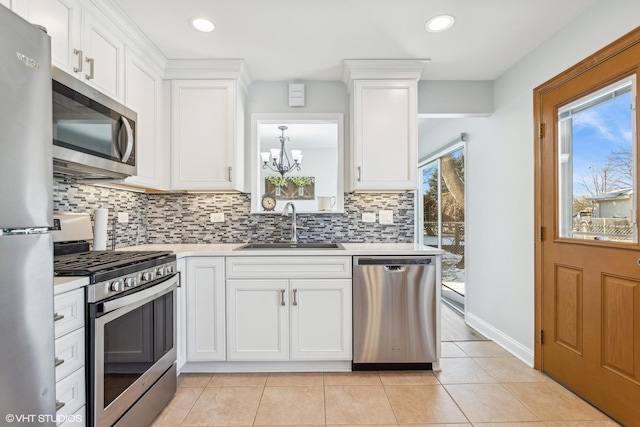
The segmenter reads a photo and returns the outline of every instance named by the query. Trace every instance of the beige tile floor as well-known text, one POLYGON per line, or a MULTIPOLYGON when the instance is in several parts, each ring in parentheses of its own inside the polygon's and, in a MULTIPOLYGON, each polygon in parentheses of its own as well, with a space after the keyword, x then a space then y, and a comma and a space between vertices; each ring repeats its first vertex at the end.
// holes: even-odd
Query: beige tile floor
POLYGON ((451 427, 466 426, 533 427, 542 426, 565 427, 599 427, 618 425, 602 413, 541 373, 530 368, 491 341, 466 341, 462 342, 442 342, 441 372, 391 372, 319 373, 183 374, 179 376, 177 393, 152 426, 348 426, 446 426, 451 427))

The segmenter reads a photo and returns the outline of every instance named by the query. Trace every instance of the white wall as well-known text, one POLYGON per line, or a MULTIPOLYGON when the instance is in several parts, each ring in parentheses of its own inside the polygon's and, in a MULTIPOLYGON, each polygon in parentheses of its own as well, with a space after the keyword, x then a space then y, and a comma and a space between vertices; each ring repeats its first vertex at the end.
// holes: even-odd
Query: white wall
POLYGON ((444 116, 449 117, 462 115, 487 116, 493 112, 493 81, 436 81, 428 80, 426 81, 420 81, 418 85, 418 114, 423 115, 436 116, 440 117, 444 116))
POLYGON ((468 132, 466 181, 467 187, 467 322, 481 332, 500 343, 529 364, 533 365, 534 333, 534 159, 533 89, 588 56, 597 51, 638 26, 640 13, 640 0, 598 0, 581 15, 494 81, 493 99, 495 113, 486 119, 452 119, 444 121, 421 137, 421 157, 440 144, 445 144, 462 132, 468 132))

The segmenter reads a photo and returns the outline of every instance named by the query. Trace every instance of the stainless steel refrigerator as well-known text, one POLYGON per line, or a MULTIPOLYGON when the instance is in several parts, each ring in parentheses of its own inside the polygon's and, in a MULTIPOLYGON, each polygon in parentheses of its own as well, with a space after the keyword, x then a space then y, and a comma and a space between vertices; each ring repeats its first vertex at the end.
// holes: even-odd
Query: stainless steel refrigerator
POLYGON ((52 238, 49 230, 52 225, 52 173, 51 134, 52 122, 50 38, 44 31, 33 26, 0 4, 0 425, 7 425, 11 422, 30 425, 56 425, 50 417, 55 417, 54 323, 53 292, 53 257, 52 238))

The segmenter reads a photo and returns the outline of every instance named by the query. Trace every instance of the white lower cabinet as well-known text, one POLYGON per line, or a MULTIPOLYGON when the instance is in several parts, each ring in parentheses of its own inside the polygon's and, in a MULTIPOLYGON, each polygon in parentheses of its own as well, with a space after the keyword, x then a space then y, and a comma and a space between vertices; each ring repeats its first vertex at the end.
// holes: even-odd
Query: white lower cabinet
POLYGON ((222 361, 226 359, 225 344, 225 287, 224 278, 225 262, 223 257, 191 257, 186 260, 186 278, 185 282, 187 302, 187 323, 186 358, 188 362, 213 361, 222 361))
POLYGON ((290 295, 292 299, 290 303, 290 360, 351 360, 352 354, 352 326, 351 279, 331 279, 327 280, 307 279, 290 280, 290 295))
POLYGON ((81 288, 54 296, 55 363, 56 393, 56 413, 59 425, 66 421, 74 421, 80 423, 74 425, 83 425, 86 413, 85 407, 86 399, 85 352, 85 324, 84 309, 85 303, 84 294, 85 290, 81 288))
POLYGON ((249 257, 227 258, 227 270, 232 278, 227 278, 227 361, 327 361, 351 360, 351 271, 344 266, 350 266, 349 257, 255 257, 254 264, 249 257), (336 276, 318 279, 318 275, 336 276), (249 278, 234 278, 245 275, 249 278), (257 279, 259 275, 266 278, 257 279))
POLYGON ((255 360, 266 361, 278 361, 289 360, 289 336, 288 281, 275 279, 269 280, 227 280, 227 326, 228 360, 237 361, 255 360))
POLYGON ((178 374, 187 361, 186 351, 187 333, 187 312, 186 289, 186 259, 182 258, 177 260, 177 270, 180 276, 180 283, 176 293, 176 305, 177 309, 176 316, 177 339, 176 346, 176 366, 178 374))

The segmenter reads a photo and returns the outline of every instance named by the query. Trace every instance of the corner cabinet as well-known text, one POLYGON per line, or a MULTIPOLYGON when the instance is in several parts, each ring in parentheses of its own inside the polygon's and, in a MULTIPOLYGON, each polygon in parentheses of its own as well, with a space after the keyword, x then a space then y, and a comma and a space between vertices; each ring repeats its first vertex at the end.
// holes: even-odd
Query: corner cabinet
POLYGON ((189 257, 186 261, 186 278, 185 282, 187 303, 186 330, 187 334, 186 341, 186 358, 188 362, 217 361, 222 361, 226 359, 225 344, 225 292, 224 273, 225 263, 223 257, 189 257))
POLYGON ((172 80, 171 120, 172 126, 172 155, 171 188, 175 190, 226 191, 244 191, 244 91, 236 80, 172 80))
POLYGON ((416 189, 418 143, 417 130, 417 80, 353 80, 352 85, 351 105, 352 113, 352 161, 351 188, 356 191, 403 191, 416 189))
POLYGON ((124 183, 150 188, 163 190, 168 188, 168 168, 165 159, 168 154, 165 150, 162 129, 163 99, 163 82, 160 71, 148 60, 131 49, 127 47, 126 54, 125 102, 127 106, 137 113, 136 131, 137 149, 137 175, 126 179, 124 183))
POLYGON ((300 361, 351 360, 351 257, 247 257, 227 258, 227 361, 300 361))

